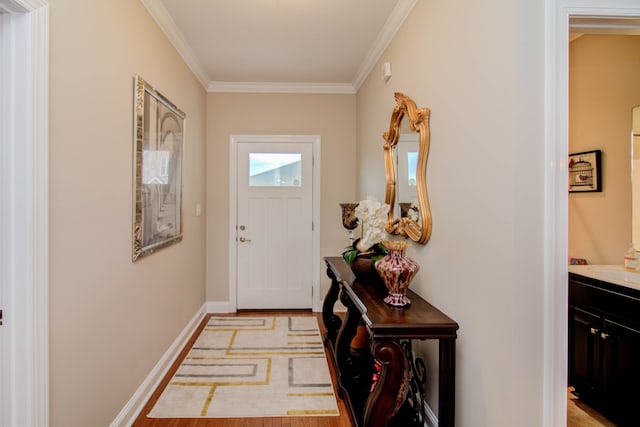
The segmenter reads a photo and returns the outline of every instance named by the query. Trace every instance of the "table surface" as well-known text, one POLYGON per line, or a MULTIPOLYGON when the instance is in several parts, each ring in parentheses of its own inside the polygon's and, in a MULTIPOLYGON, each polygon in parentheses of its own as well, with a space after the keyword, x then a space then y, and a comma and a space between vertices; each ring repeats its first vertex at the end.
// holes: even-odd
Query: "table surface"
POLYGON ((382 301, 387 294, 386 290, 359 281, 353 274, 350 268, 341 257, 327 257, 326 259, 339 280, 345 284, 347 292, 353 292, 362 303, 359 307, 363 319, 372 333, 374 339, 389 338, 424 339, 432 338, 443 339, 456 339, 459 324, 431 304, 409 289, 407 295, 411 301, 411 305, 407 307, 393 307, 382 301))

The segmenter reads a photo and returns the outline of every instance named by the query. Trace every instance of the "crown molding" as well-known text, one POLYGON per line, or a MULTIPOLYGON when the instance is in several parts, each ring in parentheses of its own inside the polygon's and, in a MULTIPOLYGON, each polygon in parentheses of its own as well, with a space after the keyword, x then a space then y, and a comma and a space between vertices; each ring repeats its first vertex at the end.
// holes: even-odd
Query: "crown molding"
POLYGON ((200 62, 187 43, 184 37, 175 24, 175 23, 161 1, 150 0, 140 0, 168 39, 173 45, 204 88, 206 89, 209 83, 209 80, 200 62))
POLYGON ((0 13, 26 13, 34 11, 41 7, 48 5, 48 0, 0 0, 0 13))
POLYGON ((570 33, 591 34, 629 35, 640 35, 640 19, 634 16, 607 17, 595 16, 572 16, 569 20, 570 33))
POLYGON ((382 55, 384 51, 393 39, 416 4, 418 0, 400 0, 398 4, 392 12, 362 63, 357 72, 353 82, 353 88, 357 91, 371 72, 373 68, 382 55))
POLYGON ((213 81, 208 84, 208 92, 229 93, 237 92, 246 93, 294 93, 317 94, 355 94, 356 92, 352 84, 344 83, 302 83, 284 82, 280 83, 276 82, 235 82, 213 81))
POLYGON ((283 83, 267 82, 244 82, 210 81, 204 69, 166 9, 162 3, 154 0, 140 0, 166 36, 176 49, 190 69, 208 92, 281 93, 341 94, 355 94, 367 77, 416 4, 418 0, 400 0, 392 12, 357 71, 352 84, 346 83, 305 83, 287 82, 283 83))

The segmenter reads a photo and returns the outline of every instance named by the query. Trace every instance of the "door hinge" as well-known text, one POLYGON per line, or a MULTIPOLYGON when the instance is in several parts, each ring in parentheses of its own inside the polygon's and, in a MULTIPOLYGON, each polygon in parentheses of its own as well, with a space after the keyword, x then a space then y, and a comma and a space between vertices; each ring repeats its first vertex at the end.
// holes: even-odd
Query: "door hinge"
POLYGON ((0 309, 0 326, 4 325, 3 324, 3 311, 4 310, 0 309))

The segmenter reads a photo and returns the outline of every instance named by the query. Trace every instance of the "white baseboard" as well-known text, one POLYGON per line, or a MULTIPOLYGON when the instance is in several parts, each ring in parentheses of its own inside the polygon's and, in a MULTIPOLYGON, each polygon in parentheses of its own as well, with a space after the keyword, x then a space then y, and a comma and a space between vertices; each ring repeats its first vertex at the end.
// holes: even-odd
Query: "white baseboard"
POLYGON ((230 301, 207 301, 206 304, 206 309, 208 313, 234 313, 237 311, 235 307, 233 307, 230 301))
POLYGON ((166 374, 195 331, 207 312, 207 304, 203 304, 190 321, 174 341, 142 383, 124 407, 110 425, 110 427, 126 427, 131 426, 166 374))
MULTIPOLYGON (((234 313, 237 311, 230 301, 210 301, 206 303, 206 309, 208 313, 234 313)), ((322 312, 322 300, 317 303, 317 305, 314 301, 312 309, 313 312, 322 312)), ((337 300, 335 311, 346 311, 346 308, 337 300)))
POLYGON ((426 427, 437 427, 438 425, 438 420, 435 414, 428 404, 424 401, 425 415, 426 415, 425 424, 426 427))

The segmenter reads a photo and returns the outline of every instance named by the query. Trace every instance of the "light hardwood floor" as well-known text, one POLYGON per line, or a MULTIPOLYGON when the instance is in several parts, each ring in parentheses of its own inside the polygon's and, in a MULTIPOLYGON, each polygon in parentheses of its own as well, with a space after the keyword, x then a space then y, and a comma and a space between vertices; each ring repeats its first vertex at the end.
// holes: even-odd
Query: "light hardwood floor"
MULTIPOLYGON (((341 399, 337 398, 340 413, 340 417, 293 417, 271 418, 219 419, 153 419, 146 416, 150 411, 168 382, 173 375, 207 321, 207 316, 203 321, 183 350, 170 370, 141 412, 132 427, 352 427, 348 410, 341 399)), ((594 410, 580 402, 568 389, 568 400, 567 427, 616 427, 616 425, 594 410)), ((237 316, 288 315, 303 315, 316 316, 322 333, 324 329, 320 314, 307 311, 243 311, 233 314, 227 314, 223 316, 237 316)), ((329 364, 332 378, 334 385, 337 383, 333 366, 329 364)))
MULTIPOLYGON (((175 362, 134 423, 132 427, 352 427, 351 421, 348 410, 341 399, 337 398, 340 416, 308 417, 282 417, 260 418, 222 419, 199 419, 194 418, 168 419, 148 418, 147 415, 151 410, 165 387, 190 349, 193 343, 211 315, 208 315, 200 325, 175 362)), ((243 311, 238 313, 221 315, 215 313, 215 316, 230 316, 235 317, 244 316, 280 315, 316 316, 321 332, 325 332, 320 314, 307 311, 243 311)), ((329 363, 333 384, 337 383, 333 366, 329 363)))
POLYGON ((572 389, 571 386, 568 390, 567 401, 567 427, 616 427, 617 425, 613 423, 596 411, 583 403, 574 395, 571 393, 572 389))

